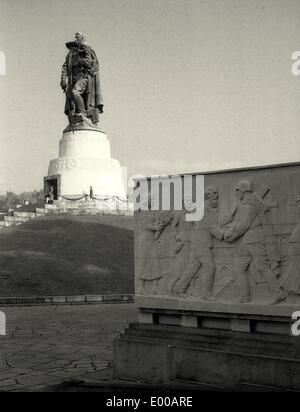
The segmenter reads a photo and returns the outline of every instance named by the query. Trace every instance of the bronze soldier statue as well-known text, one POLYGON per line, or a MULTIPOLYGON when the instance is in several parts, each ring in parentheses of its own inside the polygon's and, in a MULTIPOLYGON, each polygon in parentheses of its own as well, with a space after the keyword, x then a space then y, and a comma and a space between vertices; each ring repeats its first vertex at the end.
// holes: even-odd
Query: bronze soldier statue
POLYGON ((71 126, 75 123, 84 121, 88 118, 94 124, 99 123, 99 113, 103 113, 103 102, 100 85, 99 74, 99 63, 95 52, 87 43, 84 35, 80 33, 75 33, 75 41, 66 43, 66 47, 70 50, 62 67, 61 81, 60 85, 66 95, 65 113, 68 117, 71 126))

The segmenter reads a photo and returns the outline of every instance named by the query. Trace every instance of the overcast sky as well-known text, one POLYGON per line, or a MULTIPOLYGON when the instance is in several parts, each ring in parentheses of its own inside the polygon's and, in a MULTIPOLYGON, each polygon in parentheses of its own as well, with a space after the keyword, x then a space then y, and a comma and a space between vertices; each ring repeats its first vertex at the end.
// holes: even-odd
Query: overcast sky
POLYGON ((0 0, 0 50, 5 52, 7 61, 6 76, 0 76, 0 192, 8 189, 19 191, 41 188, 51 159, 58 157, 58 143, 67 121, 63 113, 64 97, 59 87, 61 66, 66 54, 65 42, 72 39, 76 30, 85 32, 89 42, 98 54, 101 66, 100 74, 105 102, 105 113, 102 117, 102 128, 111 140, 112 156, 129 168, 129 174, 156 174, 189 172, 295 161, 300 161, 300 77, 291 75, 292 52, 300 49, 300 0, 15 0, 0 0))

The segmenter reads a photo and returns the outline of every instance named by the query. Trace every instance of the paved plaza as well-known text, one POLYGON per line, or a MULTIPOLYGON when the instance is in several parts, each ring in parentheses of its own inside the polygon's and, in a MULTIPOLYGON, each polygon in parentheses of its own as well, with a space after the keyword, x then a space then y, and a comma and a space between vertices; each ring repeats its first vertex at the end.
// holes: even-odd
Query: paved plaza
POLYGON ((137 311, 134 304, 100 304, 96 305, 13 307, 0 308, 6 314, 7 336, 0 336, 0 391, 27 391, 42 390, 49 386, 56 385, 68 380, 78 379, 87 373, 104 370, 112 366, 112 343, 115 337, 122 332, 128 323, 137 320, 137 311))

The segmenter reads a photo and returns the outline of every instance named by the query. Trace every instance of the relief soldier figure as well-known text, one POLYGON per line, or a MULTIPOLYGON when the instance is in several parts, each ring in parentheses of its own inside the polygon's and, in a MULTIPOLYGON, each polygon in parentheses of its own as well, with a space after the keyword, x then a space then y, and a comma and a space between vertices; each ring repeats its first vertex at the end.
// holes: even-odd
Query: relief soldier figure
POLYGON ((185 196, 185 208, 181 211, 177 212, 173 221, 172 225, 174 229, 175 233, 175 242, 176 240, 175 249, 176 255, 173 263, 172 272, 173 275, 171 284, 169 286, 169 294, 173 293, 173 288, 176 283, 180 278, 182 274, 188 266, 190 257, 191 233, 191 229, 193 228, 194 222, 186 222, 186 214, 191 213, 192 209, 192 200, 191 196, 185 196))
POLYGON ((171 217, 170 224, 165 228, 159 240, 164 243, 164 278, 160 283, 159 288, 162 294, 170 295, 173 291, 174 286, 188 265, 190 253, 190 229, 194 222, 186 222, 186 214, 192 212, 192 200, 190 196, 185 198, 185 209, 178 211, 172 211, 171 214, 167 212, 163 212, 171 217))
POLYGON ((142 220, 142 231, 139 235, 138 239, 139 249, 137 263, 137 277, 140 282, 139 288, 139 293, 147 292, 156 294, 159 290, 159 280, 163 278, 169 266, 168 255, 168 249, 172 246, 168 234, 164 235, 164 231, 170 226, 174 217, 172 213, 168 212, 160 212, 151 210, 151 204, 149 199, 150 210, 146 212, 139 212, 142 220))
POLYGON ((178 243, 178 235, 177 228, 179 223, 178 220, 179 217, 177 212, 171 211, 161 211, 160 214, 160 222, 164 224, 163 230, 159 233, 156 240, 160 261, 161 270, 162 276, 159 281, 156 289, 156 293, 166 295, 170 294, 170 289, 174 281, 174 270, 176 263, 176 259, 178 255, 179 246, 178 243))
POLYGON ((218 223, 218 192, 215 186, 210 186, 205 193, 205 208, 203 220, 194 223, 193 233, 191 240, 191 248, 189 265, 180 277, 180 278, 173 288, 173 295, 184 295, 198 272, 201 267, 205 281, 205 288, 203 298, 210 300, 214 300, 213 289, 215 279, 216 267, 213 252, 213 237, 222 240, 224 237, 224 230, 221 229, 218 223))
POLYGON ((292 233, 289 241, 288 260, 288 272, 283 285, 284 290, 291 294, 300 294, 300 233, 300 196, 298 196, 296 200, 297 204, 297 219, 298 221, 292 233))
POLYGON ((69 52, 66 57, 66 61, 62 67, 61 82, 61 87, 66 94, 65 114, 68 116, 71 126, 75 123, 83 121, 87 118, 91 120, 92 124, 97 124, 99 120, 99 112, 103 114, 103 101, 101 93, 99 75, 99 63, 95 52, 87 43, 84 35, 80 33, 75 33, 75 41, 66 43, 69 52))
POLYGON ((266 225, 266 215, 265 217, 266 206, 261 197, 253 191, 253 186, 251 182, 247 180, 241 180, 236 187, 236 194, 239 202, 232 221, 231 228, 223 237, 228 242, 234 242, 235 240, 242 239, 237 251, 238 259, 238 277, 241 295, 238 300, 238 303, 246 303, 251 301, 251 294, 248 274, 248 270, 251 264, 254 263, 267 282, 274 296, 271 304, 276 304, 285 299, 286 295, 282 289, 279 282, 271 268, 271 258, 268 249, 265 225, 266 225))

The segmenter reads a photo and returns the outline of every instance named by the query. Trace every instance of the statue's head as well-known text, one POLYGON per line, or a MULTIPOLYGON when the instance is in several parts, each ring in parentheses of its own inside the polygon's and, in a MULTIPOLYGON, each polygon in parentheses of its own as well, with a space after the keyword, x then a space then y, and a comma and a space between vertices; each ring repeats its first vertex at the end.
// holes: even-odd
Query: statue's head
POLYGON ((208 202, 209 206, 213 208, 217 208, 218 206, 218 201, 219 195, 216 186, 212 185, 213 186, 209 186, 205 191, 204 199, 208 202))
POLYGON ((86 36, 82 33, 78 32, 76 33, 75 34, 75 42, 78 44, 86 44, 86 36))
POLYGON ((253 191, 253 183, 247 180, 241 180, 237 185, 235 189, 237 198, 240 200, 244 199, 246 193, 252 193, 253 191))

